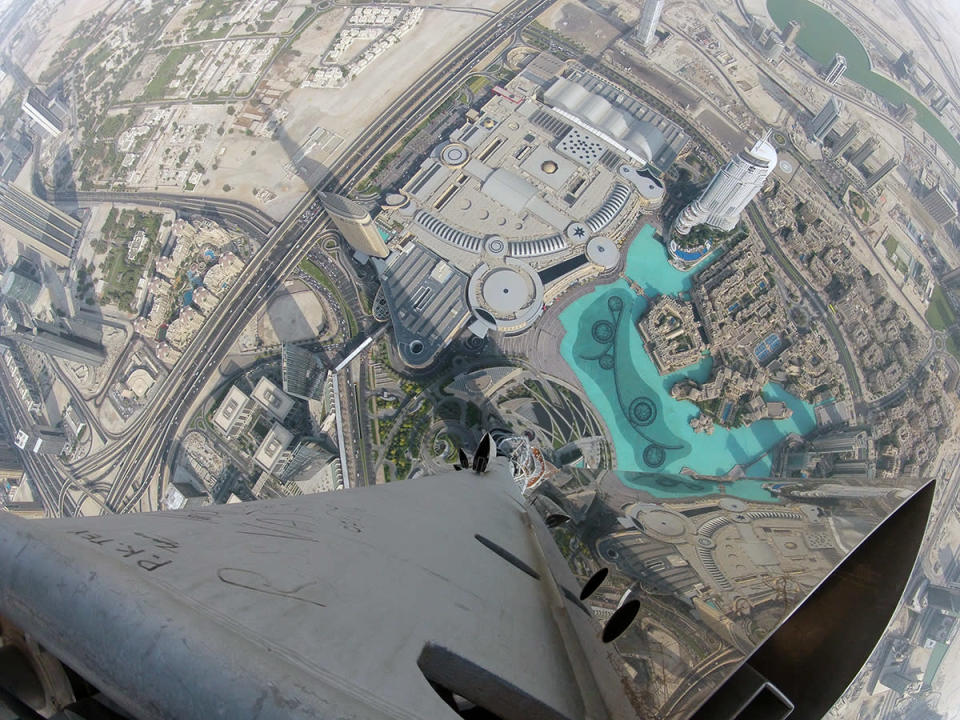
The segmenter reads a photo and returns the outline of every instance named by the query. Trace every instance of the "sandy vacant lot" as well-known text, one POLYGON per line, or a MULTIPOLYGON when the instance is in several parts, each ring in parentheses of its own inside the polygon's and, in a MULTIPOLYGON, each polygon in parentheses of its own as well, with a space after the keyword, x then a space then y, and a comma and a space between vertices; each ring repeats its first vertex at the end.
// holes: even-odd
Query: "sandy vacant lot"
POLYGON ((599 15, 575 0, 569 0, 568 2, 558 3, 547 9, 537 20, 544 25, 579 43, 592 55, 598 55, 621 35, 620 31, 599 15))
MULTIPOLYGON (((262 207, 272 217, 281 218, 307 189, 307 183, 314 183, 371 121, 436 61, 487 19, 486 15, 449 11, 432 7, 426 10, 420 23, 397 44, 379 57, 346 87, 341 89, 293 87, 281 100, 280 108, 289 112, 276 141, 233 135, 223 141, 218 171, 208 174, 212 182, 202 190, 206 194, 221 194, 224 183, 231 186, 230 196, 252 202, 255 188, 267 188, 279 197, 262 207), (324 139, 301 166, 299 175, 284 168, 301 145, 318 128, 325 132, 324 139)), ((322 50, 315 30, 311 29, 293 46, 301 55, 297 64, 305 65, 322 50)), ((290 69, 279 67, 268 74, 260 87, 291 84, 290 69)), ((478 0, 470 5, 479 9, 500 9, 504 0, 478 0)), ((322 40, 333 36, 338 25, 330 32, 330 13, 318 18, 324 29, 322 40)))
POLYGON ((323 310, 315 294, 308 290, 292 292, 280 291, 270 302, 258 323, 258 334, 265 345, 270 345, 314 339, 322 332, 325 322, 323 310))
POLYGON ((49 10, 42 15, 49 16, 48 27, 29 62, 21 63, 25 72, 35 81, 46 68, 58 49, 70 35, 79 23, 103 10, 110 11, 119 7, 124 0, 62 0, 49 3, 49 10))

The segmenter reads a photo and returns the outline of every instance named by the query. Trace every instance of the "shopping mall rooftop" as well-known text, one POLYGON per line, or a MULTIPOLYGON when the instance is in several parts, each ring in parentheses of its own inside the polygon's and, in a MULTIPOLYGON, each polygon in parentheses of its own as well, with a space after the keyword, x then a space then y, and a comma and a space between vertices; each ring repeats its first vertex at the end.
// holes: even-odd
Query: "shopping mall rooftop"
POLYGON ((664 189, 658 177, 682 151, 688 139, 676 125, 600 77, 541 56, 504 87, 494 87, 489 101, 435 146, 403 188, 388 194, 379 223, 392 231, 389 257, 372 260, 380 275, 383 293, 392 317, 400 356, 411 367, 424 367, 465 328, 481 338, 489 332, 515 334, 530 328, 550 301, 573 285, 619 265, 619 247, 640 213, 653 211, 663 203, 664 189))

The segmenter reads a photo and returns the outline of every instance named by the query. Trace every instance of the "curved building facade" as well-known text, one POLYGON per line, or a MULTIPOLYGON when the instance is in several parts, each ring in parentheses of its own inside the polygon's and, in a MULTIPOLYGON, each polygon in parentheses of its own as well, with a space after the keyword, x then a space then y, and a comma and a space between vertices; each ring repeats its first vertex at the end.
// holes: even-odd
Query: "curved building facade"
POLYGON ((330 216, 337 228, 351 247, 367 256, 383 258, 389 254, 385 243, 367 210, 361 205, 343 196, 330 193, 322 193, 320 198, 324 208, 330 216))
POLYGON ((681 235, 687 234, 694 226, 705 224, 723 231, 732 230, 736 225, 740 215, 746 206, 758 193, 777 164, 777 152, 766 135, 754 144, 752 148, 746 149, 731 159, 713 178, 697 199, 683 209, 675 222, 674 231, 681 235))

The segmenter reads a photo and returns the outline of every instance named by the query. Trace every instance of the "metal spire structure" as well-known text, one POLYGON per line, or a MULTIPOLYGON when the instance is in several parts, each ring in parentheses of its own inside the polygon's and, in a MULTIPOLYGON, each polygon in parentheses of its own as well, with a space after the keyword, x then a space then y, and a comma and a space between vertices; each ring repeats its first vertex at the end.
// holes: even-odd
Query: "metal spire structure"
POLYGON ((480 447, 469 467, 370 488, 173 512, 32 521, 0 513, 0 704, 53 717, 155 720, 194 718, 524 719, 734 718, 763 717, 819 718, 853 678, 887 624, 914 562, 932 495, 932 485, 899 478, 887 494, 794 501, 764 480, 739 480, 752 488, 739 499, 723 478, 556 468, 523 436, 480 447), (651 634, 672 641, 673 673, 652 665, 651 634))

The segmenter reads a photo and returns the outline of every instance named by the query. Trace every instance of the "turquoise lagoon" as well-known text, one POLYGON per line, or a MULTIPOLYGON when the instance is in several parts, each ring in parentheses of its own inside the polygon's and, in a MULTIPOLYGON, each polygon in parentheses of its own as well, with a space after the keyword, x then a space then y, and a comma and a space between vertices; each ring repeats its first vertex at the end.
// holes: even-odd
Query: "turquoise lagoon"
MULTIPOLYGON (((790 433, 806 434, 815 427, 814 408, 772 383, 763 388, 767 399, 783 400, 794 412, 791 418, 779 421, 764 420, 734 431, 716 427, 712 435, 694 433, 688 421, 700 411, 691 403, 670 398, 669 387, 685 377, 701 382, 708 378, 713 360, 707 355, 699 364, 662 377, 645 350, 634 324, 646 309, 647 301, 635 293, 623 279, 599 287, 571 304, 559 316, 566 333, 560 345, 561 354, 579 378, 589 398, 607 424, 614 441, 618 467, 626 484, 641 486, 659 496, 707 495, 717 489, 713 483, 664 478, 653 487, 646 487, 656 478, 631 477, 630 472, 679 473, 684 467, 701 474, 724 474, 738 464, 746 466, 751 477, 769 476, 770 462, 765 453, 790 433)), ((669 264, 664 247, 654 238, 654 228, 646 225, 628 247, 625 273, 651 297, 661 294, 679 294, 689 291, 692 273, 678 270, 669 264)), ((729 493, 745 499, 773 500, 757 481, 739 481, 726 489, 729 493)))

